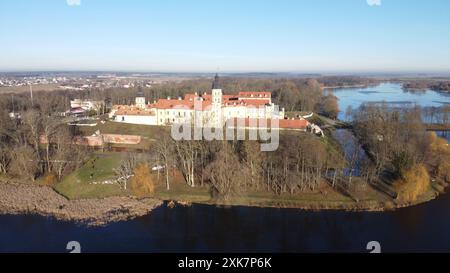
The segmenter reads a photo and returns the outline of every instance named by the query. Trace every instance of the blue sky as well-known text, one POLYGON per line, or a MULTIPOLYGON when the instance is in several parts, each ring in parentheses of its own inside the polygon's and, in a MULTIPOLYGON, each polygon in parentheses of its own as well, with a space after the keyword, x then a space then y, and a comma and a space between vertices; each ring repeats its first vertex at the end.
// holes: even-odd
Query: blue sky
POLYGON ((0 0, 0 71, 30 70, 94 70, 208 72, 212 71, 235 72, 249 71, 258 72, 280 71, 293 72, 450 72, 450 1, 446 0, 232 0, 83 0, 72 0, 0 0))

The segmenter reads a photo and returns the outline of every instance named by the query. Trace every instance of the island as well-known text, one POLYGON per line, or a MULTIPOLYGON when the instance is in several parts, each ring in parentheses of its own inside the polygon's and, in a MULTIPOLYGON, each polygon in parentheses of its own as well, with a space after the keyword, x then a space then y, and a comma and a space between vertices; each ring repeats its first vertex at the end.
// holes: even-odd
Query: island
MULTIPOLYGON (((86 90, 62 90, 35 92, 31 98, 29 92, 5 92, 0 94, 0 156, 0 213, 7 214, 33 213, 93 225, 102 225, 145 215, 161 205, 186 206, 198 203, 219 206, 244 206, 290 208, 313 210, 383 211, 410 206, 432 200, 445 191, 450 181, 450 149, 447 142, 430 130, 431 125, 446 129, 445 123, 428 124, 423 121, 421 107, 394 107, 381 103, 367 103, 347 113, 352 120, 338 120, 338 114, 345 109, 339 109, 338 100, 333 93, 333 86, 375 85, 379 79, 296 77, 287 78, 221 77, 217 75, 212 79, 199 77, 149 84, 141 79, 134 87, 102 87, 86 90), (174 126, 194 123, 195 119, 213 123, 216 130, 206 127, 203 132, 235 132, 240 128, 228 126, 230 121, 243 123, 244 139, 174 139, 174 126), (275 149, 265 151, 262 146, 274 143, 275 149), (278 139, 263 137, 262 131, 278 139), (219 112, 224 113, 225 119, 217 118, 219 112), (197 105, 210 108, 196 109, 197 105)), ((436 115, 440 117, 447 113, 443 107, 436 115)))

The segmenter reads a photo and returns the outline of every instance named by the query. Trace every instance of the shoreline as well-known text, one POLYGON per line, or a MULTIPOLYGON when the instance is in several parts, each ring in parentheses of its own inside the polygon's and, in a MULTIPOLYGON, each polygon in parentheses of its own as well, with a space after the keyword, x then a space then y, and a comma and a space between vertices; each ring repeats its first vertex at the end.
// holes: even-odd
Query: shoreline
POLYGON ((394 211, 400 209, 412 207, 430 202, 438 198, 446 192, 440 193, 434 190, 431 190, 414 202, 400 202, 390 201, 386 202, 374 200, 359 201, 349 202, 329 201, 323 203, 315 202, 292 202, 286 201, 260 202, 256 201, 252 202, 243 202, 235 201, 225 202, 203 201, 188 201, 185 199, 180 199, 176 200, 172 199, 162 200, 169 204, 185 206, 198 205, 205 205, 219 207, 238 207, 261 208, 290 209, 296 209, 302 211, 312 212, 333 211, 356 212, 381 212, 394 211))
POLYGON ((56 192, 51 187, 37 185, 7 182, 0 182, 0 215, 37 215, 63 221, 72 222, 92 227, 130 220, 147 215, 157 208, 165 204, 170 208, 177 206, 205 205, 219 207, 240 207, 261 208, 294 209, 311 212, 332 211, 357 212, 386 212, 420 205, 434 200, 442 194, 437 191, 432 190, 413 203, 386 202, 374 200, 368 200, 357 202, 348 202, 330 201, 321 203, 317 202, 259 201, 254 200, 246 201, 232 200, 228 202, 200 201, 195 201, 149 198, 139 199, 132 197, 111 197, 100 199, 92 199, 70 200, 56 192))
POLYGON ((322 88, 323 90, 332 89, 345 89, 362 88, 366 88, 370 86, 369 84, 359 84, 355 85, 350 85, 334 86, 323 86, 322 88))
POLYGON ((146 215, 164 203, 160 200, 147 198, 148 199, 140 199, 129 197, 112 197, 101 199, 69 200, 49 187, 36 185, 7 182, 0 182, 0 214, 11 215, 24 215, 29 214, 55 218, 56 220, 60 220, 84 224, 88 226, 102 226, 111 223, 127 220, 146 215))

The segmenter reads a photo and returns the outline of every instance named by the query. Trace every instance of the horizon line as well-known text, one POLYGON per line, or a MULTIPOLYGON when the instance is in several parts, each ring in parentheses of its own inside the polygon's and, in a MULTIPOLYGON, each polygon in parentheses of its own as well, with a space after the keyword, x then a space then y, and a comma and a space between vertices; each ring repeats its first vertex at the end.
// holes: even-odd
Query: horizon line
POLYGON ((223 75, 230 74, 283 74, 306 75, 435 75, 437 74, 450 76, 450 70, 405 70, 341 70, 343 71, 330 70, 316 71, 312 70, 308 71, 307 70, 301 71, 251 71, 253 70, 243 71, 198 71, 194 70, 190 71, 168 70, 136 70, 122 69, 124 70, 116 69, 19 69, 1 70, 0 68, 0 74, 19 73, 111 73, 144 74, 214 74, 218 73, 223 75))

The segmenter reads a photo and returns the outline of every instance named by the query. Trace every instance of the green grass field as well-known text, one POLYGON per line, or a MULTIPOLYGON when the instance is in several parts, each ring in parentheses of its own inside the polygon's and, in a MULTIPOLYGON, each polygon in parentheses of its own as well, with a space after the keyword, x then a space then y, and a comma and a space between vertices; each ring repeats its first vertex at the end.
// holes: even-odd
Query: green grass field
POLYGON ((139 125, 122 123, 116 122, 108 121, 104 124, 98 123, 98 125, 94 127, 79 127, 79 130, 85 135, 92 135, 98 130, 103 134, 117 134, 138 135, 150 139, 154 139, 155 137, 163 132, 170 132, 170 128, 167 127, 157 126, 139 125))
POLYGON ((112 196, 125 195, 128 194, 116 184, 93 184, 93 182, 100 182, 114 178, 115 176, 113 169, 118 167, 124 154, 118 153, 96 153, 87 163, 78 170, 67 176, 63 181, 56 185, 55 189, 61 194, 71 199, 78 199, 101 198, 112 196))
POLYGON ((157 179, 157 175, 153 176, 156 185, 155 192, 151 197, 157 198, 163 200, 170 200, 192 202, 200 202, 198 203, 207 202, 210 200, 209 187, 197 187, 193 188, 187 185, 184 181, 182 177, 178 176, 171 178, 170 187, 171 187, 170 191, 167 191, 165 181, 165 177, 162 173, 159 180, 157 179))

